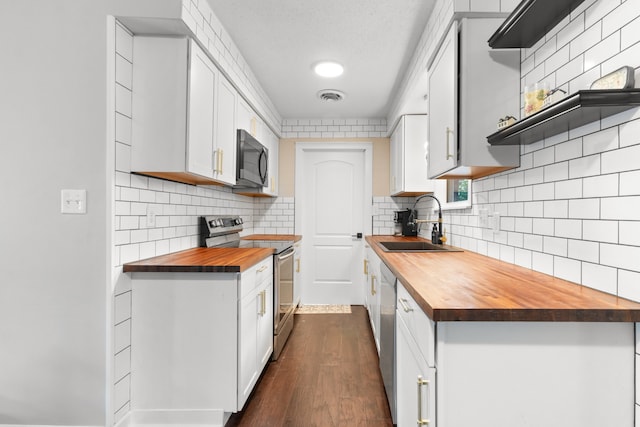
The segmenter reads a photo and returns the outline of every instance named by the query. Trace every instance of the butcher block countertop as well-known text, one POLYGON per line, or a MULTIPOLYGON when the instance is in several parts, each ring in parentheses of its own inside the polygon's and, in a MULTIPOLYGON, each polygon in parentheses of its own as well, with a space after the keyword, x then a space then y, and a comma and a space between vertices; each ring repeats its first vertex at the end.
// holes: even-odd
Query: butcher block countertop
POLYGON ((240 238, 246 240, 265 240, 286 241, 292 241, 297 242, 302 239, 302 235, 284 234, 255 234, 247 236, 240 238))
POLYGON ((427 315, 434 321, 560 321, 583 322, 640 322, 640 304, 570 282, 468 251, 458 252, 414 253, 385 252, 377 242, 391 241, 424 240, 416 237, 366 236, 367 242, 401 282, 427 315))
POLYGON ((269 248, 206 248, 198 247, 126 264, 122 267, 124 272, 200 272, 227 273, 242 272, 269 256, 273 255, 274 250, 269 248))

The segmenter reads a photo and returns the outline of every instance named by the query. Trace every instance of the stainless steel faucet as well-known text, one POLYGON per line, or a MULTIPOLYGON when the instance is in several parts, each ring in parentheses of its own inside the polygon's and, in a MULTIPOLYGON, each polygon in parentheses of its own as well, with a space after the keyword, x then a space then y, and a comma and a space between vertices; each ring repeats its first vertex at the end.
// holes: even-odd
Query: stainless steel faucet
POLYGON ((442 211, 440 201, 436 197, 431 194, 424 194, 416 198, 413 206, 410 213, 409 218, 408 225, 415 229, 420 223, 437 223, 437 244, 444 244, 442 229, 442 211), (437 202, 438 206, 438 220, 421 220, 417 219, 417 212, 415 208, 419 200, 426 197, 429 197, 433 199, 437 202))

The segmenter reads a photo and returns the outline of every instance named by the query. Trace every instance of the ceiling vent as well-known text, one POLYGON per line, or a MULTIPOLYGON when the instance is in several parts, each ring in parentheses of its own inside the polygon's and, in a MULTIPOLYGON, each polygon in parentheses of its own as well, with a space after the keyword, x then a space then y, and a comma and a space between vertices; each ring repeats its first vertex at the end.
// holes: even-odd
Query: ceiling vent
POLYGON ((322 90, 317 93, 318 98, 326 102, 336 102, 340 101, 344 99, 346 95, 342 92, 335 90, 328 89, 326 90, 322 90))

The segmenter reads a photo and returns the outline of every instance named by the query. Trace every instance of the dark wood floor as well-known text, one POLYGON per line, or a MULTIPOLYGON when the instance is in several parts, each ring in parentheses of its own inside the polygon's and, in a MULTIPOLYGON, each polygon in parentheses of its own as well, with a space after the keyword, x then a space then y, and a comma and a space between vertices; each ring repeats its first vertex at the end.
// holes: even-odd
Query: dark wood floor
POLYGON ((352 314, 296 314, 295 326, 286 346, 278 361, 270 362, 243 411, 232 416, 226 427, 267 427, 271 426, 314 427, 360 426, 377 427, 390 427, 392 423, 378 364, 378 359, 365 308, 361 306, 352 306, 352 314))

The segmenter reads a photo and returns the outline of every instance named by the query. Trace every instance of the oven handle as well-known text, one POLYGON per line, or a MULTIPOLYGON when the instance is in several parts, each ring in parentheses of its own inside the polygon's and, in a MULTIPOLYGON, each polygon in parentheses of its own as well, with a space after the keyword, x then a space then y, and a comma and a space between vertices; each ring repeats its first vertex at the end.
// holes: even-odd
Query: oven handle
POLYGON ((279 261, 285 260, 286 259, 294 255, 294 251, 295 253, 293 246, 282 253, 277 257, 279 261))

